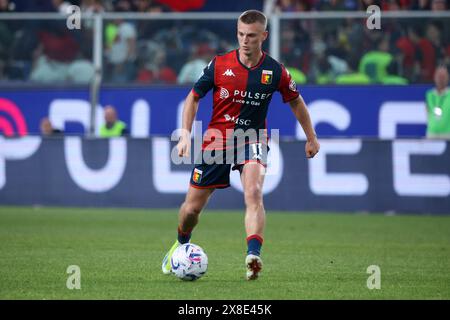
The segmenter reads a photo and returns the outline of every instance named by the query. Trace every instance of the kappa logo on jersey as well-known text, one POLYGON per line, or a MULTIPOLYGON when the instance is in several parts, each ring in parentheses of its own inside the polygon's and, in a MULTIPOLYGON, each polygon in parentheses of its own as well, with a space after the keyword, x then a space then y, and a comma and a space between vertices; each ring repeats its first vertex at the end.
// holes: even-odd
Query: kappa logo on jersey
POLYGON ((233 69, 228 69, 221 75, 230 76, 236 77, 235 76, 235 75, 232 70, 233 69))
POLYGON ((261 82, 263 84, 271 84, 272 82, 273 71, 271 70, 264 70, 262 71, 261 82))
POLYGON ((294 80, 292 79, 291 79, 289 84, 289 88, 290 90, 295 92, 296 90, 296 84, 294 80))
POLYGON ((229 93, 228 90, 222 87, 221 86, 220 93, 220 97, 221 99, 225 99, 229 97, 229 93))
POLYGON ((202 173, 203 173, 202 170, 200 170, 196 168, 194 170, 193 176, 193 180, 195 183, 199 183, 201 181, 202 173))

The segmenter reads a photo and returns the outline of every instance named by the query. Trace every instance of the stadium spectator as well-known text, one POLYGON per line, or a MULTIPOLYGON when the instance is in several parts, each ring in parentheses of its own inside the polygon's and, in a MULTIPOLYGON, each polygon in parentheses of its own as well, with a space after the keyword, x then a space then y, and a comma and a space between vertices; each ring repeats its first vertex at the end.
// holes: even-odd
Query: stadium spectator
POLYGON ((291 67, 296 68, 307 74, 310 72, 311 46, 312 48, 310 35, 300 23, 290 21, 282 24, 280 46, 280 51, 284 61, 291 67))
POLYGON ((68 65, 65 63, 49 59, 47 56, 39 54, 33 64, 33 69, 30 75, 29 80, 33 82, 50 84, 51 83, 62 83, 66 80, 67 74, 68 65))
POLYGON ((66 14, 68 13, 68 9, 72 4, 69 2, 62 0, 52 0, 52 3, 54 7, 59 12, 65 15, 66 14))
POLYGON ((359 68, 359 72, 364 73, 371 79, 372 83, 382 83, 384 79, 388 73, 387 69, 390 64, 394 58, 392 54, 389 51, 389 41, 387 37, 382 38, 377 45, 377 49, 370 51, 363 55, 360 61, 359 68))
POLYGON ((431 8, 431 1, 429 0, 413 0, 411 7, 412 10, 430 10, 431 8))
POLYGON ((105 122, 100 128, 100 137, 106 138, 113 137, 117 137, 126 135, 129 133, 126 124, 122 121, 118 119, 117 112, 113 106, 109 105, 104 107, 104 116, 105 122))
POLYGON ((420 82, 429 82, 433 81, 433 77, 435 68, 437 64, 437 54, 439 53, 440 41, 440 32, 437 26, 431 23, 426 26, 425 36, 420 39, 417 44, 420 63, 420 82))
POLYGON ((207 0, 186 0, 182 1, 176 0, 158 0, 159 3, 167 6, 173 11, 179 12, 192 11, 200 9, 205 6, 205 1, 207 0))
POLYGON ((396 11, 401 10, 401 7, 400 0, 386 0, 384 1, 383 2, 383 6, 381 9, 384 11, 396 11))
POLYGON ((407 31, 405 35, 401 36, 395 43, 396 48, 399 50, 399 54, 401 58, 401 67, 403 71, 404 76, 412 81, 416 80, 416 63, 417 65, 416 56, 416 48, 415 44, 412 40, 413 38, 418 39, 417 33, 412 26, 408 28, 412 31, 407 31), (408 36, 408 33, 412 34, 408 36))
POLYGON ((385 85, 406 85, 409 83, 408 79, 404 78, 405 77, 400 76, 399 67, 401 63, 400 59, 395 59, 394 57, 386 69, 387 73, 381 80, 381 83, 385 85))
POLYGON ((317 0, 316 2, 315 9, 319 11, 335 11, 352 10, 356 10, 358 7, 358 1, 356 0, 317 0))
POLYGON ((303 84, 307 83, 307 78, 305 74, 299 69, 298 68, 286 66, 287 71, 289 72, 293 80, 298 84, 303 84))
MULTIPOLYGON (((136 68, 135 64, 136 56, 136 46, 137 34, 135 26, 131 23, 127 22, 122 19, 117 19, 112 23, 108 25, 115 29, 113 33, 113 42, 108 44, 111 46, 106 48, 107 61, 106 76, 108 80, 114 83, 126 83, 133 80, 135 78, 136 68)), ((123 5, 124 7, 118 5, 117 10, 123 10, 128 5, 123 5)), ((120 3, 129 3, 122 0, 120 3)), ((112 39, 107 39, 107 41, 112 39)))
MULTIPOLYGON (((445 27, 448 23, 445 18, 420 21, 419 30, 410 31, 412 23, 419 20, 409 20, 385 18, 382 23, 382 32, 366 29, 362 19, 281 20, 280 54, 283 61, 289 61, 289 66, 304 73, 309 82, 331 83, 346 70, 350 56, 360 58, 366 53, 374 50, 373 43, 378 44, 383 36, 389 36, 389 52, 395 59, 401 54, 398 76, 405 78, 411 83, 432 81, 436 65, 445 64, 450 66, 450 32, 445 27), (313 46, 326 46, 318 56, 313 55, 313 46)), ((217 53, 228 51, 235 41, 227 31, 230 25, 228 21, 183 21, 138 19, 133 21, 105 21, 105 38, 103 81, 110 83, 173 83, 174 78, 183 78, 181 68, 191 61, 186 61, 192 47, 197 43, 207 43, 217 53), (160 70, 154 70, 156 63, 144 63, 140 49, 149 41, 155 42, 165 51, 163 63, 158 63, 160 70)), ((81 56, 91 57, 93 52, 92 19, 82 19, 82 30, 68 32, 64 20, 26 20, 17 24, 10 20, 6 25, 0 21, 0 78, 8 80, 31 80, 49 83, 73 78, 62 70, 81 56)), ((70 4, 80 5, 83 13, 108 11, 125 12, 167 12, 173 9, 159 0, 39 0, 34 1, 0 0, 0 8, 37 12, 59 12, 70 4)), ((339 10, 363 10, 373 4, 381 6, 382 10, 395 10, 416 9, 442 11, 448 8, 449 0, 273 0, 279 11, 288 12, 339 10)), ((178 6, 175 10, 186 10, 180 6, 194 6, 189 9, 204 11, 227 11, 264 1, 235 1, 219 2, 208 0, 198 8, 194 8, 200 1, 185 2, 167 1, 178 6)), ((269 49, 265 43, 264 51, 269 49)))
POLYGON ((447 1, 445 0, 432 0, 431 3, 431 10, 434 11, 443 11, 447 10, 447 1))
POLYGON ((426 101, 427 123, 427 138, 439 138, 450 139, 450 89, 448 88, 449 78, 449 74, 446 67, 438 67, 434 74, 434 78, 435 88, 431 89, 426 92, 426 101))
POLYGON ((15 0, 14 3, 15 3, 17 7, 17 11, 30 12, 51 12, 55 11, 54 8, 52 1, 48 0, 27 1, 19 0, 15 0))
POLYGON ((80 52, 80 56, 68 65, 66 79, 68 82, 76 84, 89 84, 93 78, 95 73, 95 69, 93 63, 82 54, 80 52))
POLYGON ((182 67, 177 80, 178 84, 182 84, 195 83, 198 79, 202 73, 204 68, 207 66, 208 62, 212 59, 214 52, 209 46, 208 44, 200 44, 195 47, 193 55, 190 61, 189 61, 182 67))
POLYGON ((79 53, 79 45, 68 31, 63 31, 59 33, 55 29, 55 32, 40 31, 39 38, 41 42, 34 52, 34 57, 33 68, 30 76, 30 80, 38 82, 49 83, 62 82, 66 81, 68 68, 70 63, 73 62, 79 53))
POLYGON ((409 26, 407 30, 407 37, 400 38, 397 44, 404 57, 403 64, 405 68, 405 76, 409 76, 409 78, 416 82, 431 82, 433 78, 433 74, 436 62, 435 51, 432 42, 423 36, 423 31, 421 26, 409 26), (412 60, 412 66, 411 63, 411 58, 412 60))
POLYGON ((449 44, 444 42, 444 33, 445 29, 441 21, 436 20, 431 22, 427 25, 426 32, 426 38, 430 41, 434 48, 435 56, 434 66, 444 64, 447 57, 447 54, 445 46, 449 44))
POLYGON ((276 9, 277 11, 286 12, 294 12, 311 11, 311 10, 316 2, 316 0, 278 0, 276 4, 276 9))
POLYGON ((146 13, 157 13, 166 12, 170 11, 170 8, 163 4, 156 2, 153 0, 134 0, 133 2, 135 10, 138 12, 146 13))
MULTIPOLYGON (((0 81, 8 77, 7 72, 7 65, 9 60, 10 54, 10 46, 12 45, 13 41, 14 34, 12 32, 12 28, 8 25, 11 23, 1 20, 0 21, 0 81)), ((11 12, 13 11, 13 7, 8 0, 0 0, 0 13, 11 12)))
MULTIPOLYGON (((136 27, 138 31, 138 38, 145 41, 153 38, 158 31, 172 27, 174 25, 174 21, 166 20, 136 20, 136 27)), ((170 8, 153 0, 134 0, 133 2, 136 12, 141 13, 150 13, 155 14, 160 13, 171 12, 170 8)))
POLYGON ((138 83, 153 84, 176 84, 177 80, 177 75, 174 69, 167 64, 167 59, 166 50, 156 42, 152 41, 148 41, 147 43, 144 43, 142 48, 140 48, 140 53, 138 59, 138 71, 136 80, 138 83))
MULTIPOLYGON (((198 10, 205 12, 241 12, 250 9, 263 10, 263 6, 265 1, 259 0, 238 0, 226 1, 208 0, 204 0, 204 6, 198 10)), ((168 1, 173 2, 177 2, 181 3, 183 1, 173 0, 164 0, 164 2, 168 1)), ((194 2, 196 0, 191 0, 194 2)))
POLYGON ((82 12, 87 13, 101 13, 105 11, 106 11, 106 9, 102 0, 83 0, 81 1, 81 5, 80 7, 82 12))
POLYGON ((65 29, 58 29, 51 31, 47 30, 39 32, 38 36, 40 40, 40 44, 42 47, 42 53, 51 60, 62 62, 68 62, 73 61, 78 54, 80 47, 76 40, 73 36, 68 30, 64 28, 65 29))
POLYGON ((40 123, 40 127, 41 135, 47 137, 55 136, 59 136, 63 134, 63 131, 59 129, 54 128, 52 124, 48 118, 46 117, 45 117, 41 119, 40 123))
POLYGON ((14 2, 9 0, 0 0, 0 12, 14 12, 16 8, 16 6, 14 2))
MULTIPOLYGON (((81 10, 82 14, 88 14, 86 15, 97 13, 102 13, 106 11, 106 10, 102 2, 102 0, 83 0, 81 4, 81 10)), ((82 22, 83 23, 83 27, 91 30, 93 27, 93 20, 91 19, 83 19, 82 22)), ((93 32, 87 32, 90 34, 93 32)))
POLYGON ((359 61, 357 56, 350 56, 349 61, 347 72, 344 73, 337 76, 334 82, 339 85, 367 85, 371 83, 371 79, 364 73, 360 72, 358 69, 359 65, 359 61))

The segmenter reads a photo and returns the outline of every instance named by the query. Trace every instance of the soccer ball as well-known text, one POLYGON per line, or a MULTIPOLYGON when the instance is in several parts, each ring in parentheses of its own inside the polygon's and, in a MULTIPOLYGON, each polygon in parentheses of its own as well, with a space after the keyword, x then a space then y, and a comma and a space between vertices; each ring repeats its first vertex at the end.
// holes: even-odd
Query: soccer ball
POLYGON ((193 281, 198 279, 203 276, 206 272, 208 264, 208 258, 206 254, 200 246, 191 243, 187 243, 178 247, 173 253, 171 258, 171 262, 172 272, 179 278, 183 280, 189 281, 193 281))

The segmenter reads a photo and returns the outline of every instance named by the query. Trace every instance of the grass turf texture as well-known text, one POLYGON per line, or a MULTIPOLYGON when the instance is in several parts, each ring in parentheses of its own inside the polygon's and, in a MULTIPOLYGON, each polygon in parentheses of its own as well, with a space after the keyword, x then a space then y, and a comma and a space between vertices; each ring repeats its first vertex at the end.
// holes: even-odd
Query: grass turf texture
POLYGON ((270 212, 267 217, 266 233, 262 253, 264 268, 259 280, 251 282, 245 280, 244 264, 246 247, 242 212, 204 211, 200 219, 200 223, 193 235, 192 242, 201 245, 209 256, 208 274, 196 282, 185 282, 161 273, 161 260, 176 238, 177 214, 176 210, 139 210, 0 207, 0 299, 450 299, 450 216, 400 216, 306 213, 299 214, 270 212), (81 270, 81 290, 70 290, 66 288, 67 275, 66 270, 69 265, 78 265, 81 270), (366 285, 369 276, 366 272, 368 265, 378 265, 381 269, 381 290, 369 290, 366 285))

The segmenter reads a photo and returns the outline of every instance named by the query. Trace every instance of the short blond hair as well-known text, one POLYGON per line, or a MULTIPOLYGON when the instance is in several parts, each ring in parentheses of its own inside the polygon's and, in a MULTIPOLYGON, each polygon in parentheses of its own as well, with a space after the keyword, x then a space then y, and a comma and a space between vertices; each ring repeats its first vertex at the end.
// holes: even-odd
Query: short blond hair
POLYGON ((261 11, 255 10, 247 10, 241 14, 238 20, 239 21, 246 24, 251 24, 257 22, 261 23, 264 27, 264 31, 267 27, 267 17, 261 11))

